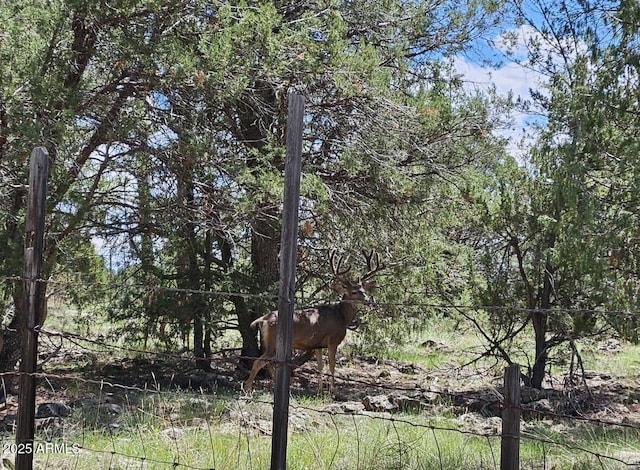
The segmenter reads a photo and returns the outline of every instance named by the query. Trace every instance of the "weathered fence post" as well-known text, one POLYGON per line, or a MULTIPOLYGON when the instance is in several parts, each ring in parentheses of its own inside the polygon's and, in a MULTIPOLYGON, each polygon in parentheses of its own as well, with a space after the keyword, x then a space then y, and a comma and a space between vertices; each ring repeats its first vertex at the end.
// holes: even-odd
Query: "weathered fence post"
POLYGON ((280 259, 280 281, 278 329, 276 352, 276 377, 275 381, 271 463, 271 470, 286 470, 289 396, 290 390, 293 317, 295 301, 295 282, 299 203, 304 107, 304 97, 299 95, 288 95, 288 113, 286 137, 286 155, 284 199, 282 223, 280 259))
POLYGON ((521 414, 520 399, 521 395, 520 378, 521 377, 519 365, 513 364, 505 369, 504 382, 504 407, 502 413, 501 459, 501 470, 519 470, 520 429, 520 418, 521 414))
POLYGON ((25 317, 20 324, 21 356, 16 438, 17 450, 15 465, 17 470, 31 470, 33 466, 34 438, 35 426, 35 375, 36 369, 38 328, 44 313, 44 286, 41 281, 44 238, 48 167, 48 153, 44 147, 36 147, 31 154, 25 233, 24 259, 24 307, 25 317))

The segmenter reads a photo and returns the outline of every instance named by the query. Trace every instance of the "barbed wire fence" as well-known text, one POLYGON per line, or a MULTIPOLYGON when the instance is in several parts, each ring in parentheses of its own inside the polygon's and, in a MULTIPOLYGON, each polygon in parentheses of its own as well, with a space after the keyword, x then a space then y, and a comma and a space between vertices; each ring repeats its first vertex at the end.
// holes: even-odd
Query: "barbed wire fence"
MULTIPOLYGON (((198 371, 191 356, 151 350, 106 339, 102 331, 94 335, 46 328, 38 328, 41 350, 38 371, 33 374, 38 384, 38 401, 34 410, 37 434, 34 456, 37 466, 64 465, 68 468, 88 468, 89 462, 96 462, 99 468, 267 468, 268 440, 273 428, 270 419, 273 403, 268 392, 247 398, 240 390, 241 377, 235 369, 240 353, 221 348, 211 356, 211 372, 198 371), (236 450, 232 454, 222 449, 221 441, 236 450)), ((429 375, 429 370, 417 370, 417 380, 398 383, 379 375, 368 378, 338 372, 338 386, 355 393, 345 401, 310 403, 302 398, 292 403, 289 413, 295 443, 290 452, 312 454, 315 465, 307 468, 370 468, 373 461, 381 468, 501 468, 501 444, 506 437, 515 437, 522 444, 537 447, 554 464, 553 452, 565 453, 564 461, 579 460, 600 468, 640 468, 640 425, 617 410, 614 420, 601 413, 589 414, 589 404, 563 411, 544 404, 544 399, 506 403, 503 386, 484 387, 480 390, 442 390, 421 379, 420 374, 429 375), (459 440, 472 442, 480 449, 477 462, 460 462, 450 442, 459 440), (504 435, 501 415, 507 408, 524 416, 515 435, 504 435), (373 458, 370 450, 373 429, 384 429, 384 437, 375 448, 380 454, 373 458), (437 412, 456 407, 455 418, 448 420, 437 418, 437 412), (587 446, 589 434, 602 443, 598 446, 587 446), (555 425, 561 431, 550 431, 555 425)), ((16 405, 11 397, 5 398, 2 443, 5 457, 20 451, 11 434, 14 429, 16 405)), ((547 468, 547 464, 525 454, 518 457, 518 468, 547 468)), ((630 390, 627 406, 639 408, 640 390, 630 390)), ((238 292, 189 291, 193 295, 234 296, 238 292)), ((297 367, 299 375, 309 377, 318 372, 311 368, 297 367)), ((1 374, 3 383, 19 377, 19 372, 1 374)), ((476 306, 455 306, 480 312, 495 308, 476 306)), ((424 304, 402 304, 407 307, 424 308, 424 304)), ((565 404, 574 399, 566 389, 565 404)), ((448 305, 429 305, 434 308, 451 309, 448 305)), ((306 468, 303 462, 298 467, 295 459, 291 468, 306 468)), ((605 408, 620 404, 604 403, 605 408)), ((636 312, 621 312, 636 317, 636 312)))
MULTIPOLYGON (((158 352, 147 348, 107 339, 104 335, 52 329, 39 325, 45 313, 40 294, 46 290, 44 283, 64 285, 64 281, 43 280, 35 261, 43 233, 37 234, 32 226, 45 223, 28 218, 25 251, 33 255, 24 276, 4 278, 2 282, 23 282, 28 293, 27 319, 14 330, 22 336, 20 370, 0 374, 4 394, 1 412, 2 465, 10 468, 14 457, 18 469, 43 468, 183 468, 187 469, 266 468, 270 462, 267 437, 280 432, 282 417, 292 430, 284 436, 290 441, 291 468, 335 469, 492 468, 555 468, 557 458, 584 468, 640 468, 640 423, 627 417, 632 406, 639 412, 639 384, 626 396, 627 403, 609 399, 604 406, 620 407, 608 420, 606 410, 591 414, 593 395, 590 390, 578 397, 573 387, 560 391, 569 407, 555 409, 544 395, 525 400, 515 369, 505 376, 504 387, 483 385, 479 391, 469 387, 454 391, 426 380, 430 370, 415 369, 416 380, 397 383, 391 374, 371 373, 363 378, 353 373, 336 375, 340 385, 351 394, 343 401, 313 403, 303 394, 275 419, 276 402, 268 393, 245 398, 239 390, 238 353, 222 349, 211 354, 209 371, 196 367, 194 356, 158 352), (538 450, 527 454, 524 443, 538 450)), ((487 306, 389 303, 378 307, 413 308, 468 312, 467 318, 476 312, 529 314, 540 310, 487 306)), ((134 288, 160 289, 173 294, 252 297, 257 294, 139 286, 134 288)), ((638 317, 636 313, 577 309, 544 311, 547 315, 589 313, 638 317)), ((113 284, 83 283, 85 287, 132 289, 131 283, 113 284)), ((279 360, 280 370, 295 368, 291 362, 279 360)), ((46 151, 35 149, 41 161, 46 161, 46 151)), ((44 201, 46 187, 35 198, 44 201)), ((312 371, 299 367, 301 376, 312 371)))

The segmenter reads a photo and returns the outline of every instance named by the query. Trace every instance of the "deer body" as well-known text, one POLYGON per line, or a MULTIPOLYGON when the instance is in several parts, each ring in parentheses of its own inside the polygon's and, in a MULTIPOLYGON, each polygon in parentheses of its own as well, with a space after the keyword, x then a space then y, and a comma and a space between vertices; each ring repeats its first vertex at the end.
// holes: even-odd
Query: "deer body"
MULTIPOLYGON (((345 337, 348 325, 352 323, 357 313, 358 305, 347 302, 343 299, 341 303, 294 311, 293 324, 292 349, 308 351, 315 350, 320 374, 323 368, 322 355, 322 349, 328 349, 329 365, 331 376, 331 393, 335 388, 334 374, 337 348, 345 337)), ((251 327, 260 329, 265 350, 262 356, 254 362, 251 373, 244 386, 245 391, 250 392, 255 377, 260 370, 275 358, 277 332, 278 312, 274 311, 259 318, 252 322, 251 327)), ((322 375, 320 375, 318 388, 322 389, 322 375)), ((361 300, 365 300, 364 295, 361 300)))
MULTIPOLYGON (((361 303, 367 301, 367 293, 375 287, 375 280, 365 280, 383 268, 376 256, 377 266, 371 270, 371 259, 373 253, 366 257, 370 271, 355 282, 349 281, 345 276, 349 269, 340 272, 341 260, 335 267, 332 253, 331 264, 334 272, 339 282, 333 286, 334 290, 343 294, 342 301, 336 304, 323 305, 301 310, 294 311, 293 320, 292 345, 293 349, 309 351, 315 350, 318 366, 319 378, 318 389, 322 391, 322 370, 323 366, 322 349, 326 348, 328 352, 328 358, 331 377, 330 391, 333 395, 335 391, 335 380, 334 376, 337 348, 346 336, 347 327, 354 321, 361 303)), ((274 311, 264 315, 252 322, 251 327, 260 329, 264 348, 264 354, 254 362, 249 378, 244 382, 244 391, 250 393, 255 377, 259 371, 275 358, 276 353, 278 312, 274 311)))

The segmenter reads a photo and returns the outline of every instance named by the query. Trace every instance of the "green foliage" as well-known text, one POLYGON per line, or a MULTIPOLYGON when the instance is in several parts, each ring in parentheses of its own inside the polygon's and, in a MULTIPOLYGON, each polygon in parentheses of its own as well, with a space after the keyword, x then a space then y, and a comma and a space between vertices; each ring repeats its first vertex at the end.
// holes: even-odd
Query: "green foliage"
MULTIPOLYGON (((494 30, 506 13, 499 1, 458 2, 336 1, 298 5, 191 2, 187 8, 164 0, 85 3, 73 1, 28 2, 19 0, 0 4, 0 70, 0 276, 20 275, 27 155, 34 145, 46 144, 52 158, 45 276, 80 280, 67 294, 82 307, 101 297, 106 274, 91 241, 99 238, 111 252, 113 273, 129 292, 119 291, 108 312, 137 337, 156 332, 158 319, 170 311, 185 330, 196 310, 209 326, 236 317, 248 324, 241 312, 271 307, 269 302, 238 297, 151 296, 154 288, 186 292, 219 291, 270 295, 275 289, 279 208, 282 199, 287 95, 293 91, 306 97, 300 240, 300 296, 313 303, 331 281, 325 253, 332 247, 355 258, 362 249, 376 249, 390 268, 379 276, 378 300, 386 303, 382 310, 367 312, 362 345, 390 345, 424 326, 438 311, 432 305, 466 303, 523 308, 578 309, 577 313, 552 316, 545 340, 594 334, 609 324, 625 337, 638 338, 634 317, 592 315, 591 310, 636 310, 640 251, 635 191, 640 179, 637 96, 637 3, 593 2, 614 15, 601 18, 589 9, 557 10, 535 2, 549 22, 530 43, 528 65, 546 74, 549 83, 534 98, 549 119, 525 165, 504 153, 504 142, 490 135, 512 103, 494 93, 469 93, 452 66, 453 54, 471 48, 473 39, 494 30)), ((528 319, 515 315, 490 316, 494 333, 503 334, 528 319)), ((14 284, 6 280, 1 292, 4 309, 21 296, 14 284)))
MULTIPOLYGON (((241 327, 249 325, 244 310, 269 308, 268 302, 231 296, 212 299, 203 295, 153 297, 154 289, 174 289, 178 292, 223 291, 269 295, 276 285, 265 270, 277 263, 279 206, 282 198, 287 95, 295 91, 306 96, 300 269, 300 292, 305 298, 329 283, 326 254, 331 247, 354 255, 362 249, 377 249, 391 269, 380 278, 379 300, 426 303, 466 297, 466 274, 460 267, 470 252, 456 237, 466 231, 467 203, 447 182, 457 181, 463 168, 481 168, 499 155, 502 143, 489 135, 506 103, 489 96, 469 95, 451 66, 450 55, 469 47, 474 34, 492 29, 503 13, 496 2, 472 2, 454 7, 439 2, 361 1, 282 5, 276 2, 242 3, 193 1, 186 7, 162 0, 139 2, 121 0, 107 4, 57 0, 46 2, 7 1, 0 5, 0 79, 0 148, 2 211, 0 275, 15 275, 19 267, 27 154, 34 145, 45 143, 53 160, 50 184, 46 277, 75 274, 93 289, 71 288, 68 294, 81 305, 97 298, 105 275, 90 243, 98 238, 119 287, 108 306, 109 314, 136 338, 157 331, 157 322, 168 310, 186 330, 196 311, 209 327, 236 315, 241 327)), ((416 328, 433 314, 428 308, 409 313, 395 307, 380 315, 379 323, 401 340, 404 314, 416 328)), ((16 293, 8 284, 7 295, 16 293)))
POLYGON ((637 41, 626 34, 626 26, 639 23, 640 9, 625 4, 620 6, 625 15, 625 22, 611 21, 582 11, 583 21, 570 23, 571 17, 563 20, 568 24, 576 24, 577 32, 585 42, 586 49, 570 44, 564 46, 574 54, 559 65, 549 85, 549 127, 542 135, 534 160, 540 166, 540 178, 552 181, 559 214, 565 222, 556 256, 573 260, 571 268, 587 283, 576 284, 576 289, 587 289, 592 306, 618 310, 636 310, 638 306, 636 296, 629 296, 623 286, 629 282, 636 283, 636 242, 628 233, 636 231, 634 188, 637 182, 638 150, 636 136, 639 126, 634 82, 638 75, 629 68, 629 60, 636 55, 637 41), (559 141, 556 136, 563 132, 567 137, 559 141))
MULTIPOLYGON (((492 324, 480 327, 491 333, 494 343, 507 345, 519 331, 530 334, 527 324, 532 324, 537 344, 529 356, 535 386, 541 386, 547 354, 554 348, 583 337, 608 332, 607 326, 626 338, 637 338, 637 319, 624 313, 600 314, 605 311, 638 311, 636 239, 628 235, 637 231, 634 190, 637 179, 637 140, 630 136, 638 134, 637 72, 629 68, 629 60, 637 55, 637 40, 628 35, 628 25, 638 26, 639 8, 602 1, 578 5, 573 9, 559 8, 534 0, 518 8, 520 20, 537 32, 528 43, 528 65, 549 78, 544 91, 534 94, 535 102, 548 118, 523 167, 511 158, 500 159, 469 180, 479 227, 471 239, 475 254, 469 267, 474 296, 482 305, 528 309, 525 314, 491 315, 492 324), (625 21, 618 21, 616 13, 606 19, 594 12, 602 10, 625 11, 625 21), (538 11, 538 16, 526 17, 533 11, 538 11)), ((515 350, 495 347, 491 350, 501 357, 516 354, 515 350)))
POLYGON ((86 237, 71 237, 64 240, 56 260, 56 265, 53 276, 59 285, 54 284, 52 290, 62 289, 68 300, 74 305, 79 307, 96 306, 108 295, 108 272, 106 268, 104 259, 96 253, 95 248, 86 237))

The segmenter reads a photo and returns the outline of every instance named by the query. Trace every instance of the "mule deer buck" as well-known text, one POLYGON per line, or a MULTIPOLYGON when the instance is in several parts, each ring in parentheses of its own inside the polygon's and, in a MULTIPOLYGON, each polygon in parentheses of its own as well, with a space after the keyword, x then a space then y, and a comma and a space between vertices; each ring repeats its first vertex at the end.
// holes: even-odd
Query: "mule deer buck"
MULTIPOLYGON (((322 349, 327 347, 328 353, 329 368, 331 376, 330 393, 335 395, 335 381, 334 377, 337 347, 345 338, 347 327, 354 321, 361 303, 367 301, 367 293, 375 287, 376 283, 372 278, 376 273, 387 267, 380 263, 378 254, 372 251, 368 254, 362 251, 366 260, 368 272, 362 275, 355 282, 346 276, 350 270, 350 266, 341 270, 343 262, 342 256, 336 263, 334 250, 329 255, 330 264, 336 281, 332 288, 343 295, 342 300, 336 304, 322 305, 302 310, 294 310, 292 348, 297 350, 310 351, 315 350, 319 376, 318 391, 321 392, 323 387, 322 373, 323 365, 322 349)), ((247 393, 251 392, 254 379, 260 370, 271 363, 276 354, 278 312, 274 311, 260 317, 250 324, 252 328, 260 328, 264 352, 254 363, 249 378, 245 381, 243 389, 247 393)))

